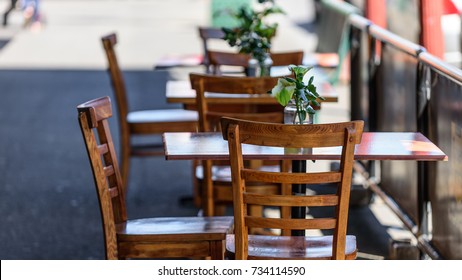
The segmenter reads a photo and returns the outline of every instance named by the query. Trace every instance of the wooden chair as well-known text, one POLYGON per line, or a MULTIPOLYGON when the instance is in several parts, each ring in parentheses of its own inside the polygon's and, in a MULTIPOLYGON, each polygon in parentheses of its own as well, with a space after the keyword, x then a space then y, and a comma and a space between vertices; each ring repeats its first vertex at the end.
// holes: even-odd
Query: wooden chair
POLYGON ((355 144, 360 144, 363 130, 363 121, 313 125, 285 125, 256 122, 227 118, 222 118, 221 123, 224 139, 228 141, 232 174, 235 227, 235 235, 227 235, 227 251, 237 259, 355 259, 357 250, 355 236, 346 235, 347 230, 348 212, 355 144), (338 171, 310 173, 266 172, 244 167, 241 144, 295 148, 342 147, 341 163, 338 171), (300 196, 290 195, 269 195, 252 192, 246 185, 257 182, 265 182, 287 184, 337 184, 336 193, 329 194, 300 196), (253 217, 247 210, 248 205, 255 205, 277 207, 326 207, 334 208, 331 217, 313 218, 314 219, 272 218, 253 217), (256 228, 270 228, 304 230, 309 229, 332 230, 332 235, 318 237, 308 236, 264 236, 248 235, 249 229, 256 228))
POLYGON ((202 42, 203 50, 203 65, 204 65, 206 69, 206 73, 212 73, 211 68, 210 66, 208 53, 209 49, 209 41, 212 40, 223 40, 223 39, 225 35, 223 31, 219 28, 209 27, 198 27, 199 35, 202 42))
POLYGON ((127 94, 122 72, 119 67, 114 47, 117 43, 117 35, 113 33, 101 38, 106 54, 109 68, 108 68, 117 105, 120 130, 121 170, 122 179, 125 187, 127 185, 129 172, 129 162, 131 156, 163 156, 163 148, 161 143, 154 145, 135 145, 132 141, 133 136, 138 135, 160 135, 164 132, 196 131, 198 117, 197 112, 188 110, 180 109, 147 110, 139 111, 129 111, 129 107, 127 99, 127 94))
MULTIPOLYGON (((236 117, 253 120, 268 121, 279 123, 283 123, 283 107, 278 104, 264 105, 258 103, 258 94, 262 94, 267 95, 267 91, 271 89, 277 82, 278 77, 268 77, 262 78, 248 77, 222 76, 190 73, 190 79, 192 88, 196 90, 196 104, 199 114, 199 130, 203 132, 217 131, 220 130, 219 121, 222 116, 236 117), (211 103, 210 98, 207 98, 213 93, 220 93, 223 100, 227 100, 228 103, 219 105, 211 103), (249 96, 242 98, 233 97, 243 93, 249 94, 249 96), (252 105, 248 100, 252 100, 252 105)), ((196 198, 200 197, 201 201, 201 205, 205 216, 223 215, 225 205, 232 205, 232 195, 229 162, 221 162, 206 160, 198 167, 196 174, 195 189, 194 193, 196 198)), ((279 162, 262 163, 254 161, 247 164, 262 165, 261 168, 279 169, 279 162)), ((271 193, 279 192, 279 186, 273 185, 269 187, 257 186, 253 186, 253 189, 259 189, 271 193)), ((261 214, 262 208, 254 207, 253 211, 261 214)))
POLYGON ((98 195, 104 233, 106 254, 106 259, 143 258, 201 257, 210 257, 214 259, 223 259, 224 253, 224 242, 226 235, 232 227, 232 217, 190 217, 152 218, 132 220, 127 220, 125 195, 116 155, 109 127, 108 120, 112 115, 111 103, 109 97, 92 100, 78 106, 78 117, 93 173, 96 189, 98 195))
MULTIPOLYGON (((246 67, 247 68, 250 55, 246 54, 226 52, 214 51, 208 50, 209 67, 213 73, 218 75, 222 73, 221 66, 233 66, 240 67, 241 72, 245 72, 246 67)), ((284 66, 293 64, 296 65, 301 65, 303 62, 303 51, 296 51, 292 52, 271 53, 270 56, 273 61, 273 66, 284 66)))

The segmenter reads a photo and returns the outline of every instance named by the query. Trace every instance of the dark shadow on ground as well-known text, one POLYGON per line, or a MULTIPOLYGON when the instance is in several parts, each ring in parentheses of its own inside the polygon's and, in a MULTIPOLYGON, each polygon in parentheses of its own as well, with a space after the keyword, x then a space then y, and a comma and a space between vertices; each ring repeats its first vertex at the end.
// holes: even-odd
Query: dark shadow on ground
MULTIPOLYGON (((83 141, 78 124, 76 106, 84 101, 103 96, 113 96, 107 73, 103 71, 0 70, 0 78, 2 101, 0 105, 0 177, 0 212, 2 216, 0 234, 0 259, 104 259, 103 236, 97 199, 90 168, 83 141)), ((184 161, 165 161, 164 157, 133 160, 128 199, 129 218, 153 216, 195 216, 198 210, 191 206, 178 206, 177 197, 191 195, 191 163, 184 161)), ((165 101, 165 82, 168 78, 168 72, 133 71, 124 73, 130 94, 130 106, 135 109, 162 108, 173 107, 165 101)), ((118 146, 118 127, 114 116, 111 126, 115 141, 118 146)))
POLYGON ((9 40, 0 39, 0 50, 5 46, 8 44, 9 40))
MULTIPOLYGON (((371 194, 366 194, 365 190, 361 189, 357 186, 352 186, 350 197, 350 201, 348 225, 347 234, 356 236, 358 251, 365 254, 378 257, 387 258, 388 256, 388 243, 390 239, 390 235, 387 232, 387 227, 381 224, 369 207, 370 203, 373 203, 374 196, 371 194), (366 200, 365 196, 369 197, 366 200), (372 199, 368 201, 371 197, 372 199)), ((308 209, 307 214, 317 218, 333 215, 334 208, 328 209, 321 209, 314 207, 308 209)), ((328 185, 318 185, 314 186, 311 186, 309 192, 311 191, 320 194, 330 194, 335 193, 336 189, 335 187, 328 185)), ((332 234, 332 232, 327 231, 323 231, 324 234, 332 234)))

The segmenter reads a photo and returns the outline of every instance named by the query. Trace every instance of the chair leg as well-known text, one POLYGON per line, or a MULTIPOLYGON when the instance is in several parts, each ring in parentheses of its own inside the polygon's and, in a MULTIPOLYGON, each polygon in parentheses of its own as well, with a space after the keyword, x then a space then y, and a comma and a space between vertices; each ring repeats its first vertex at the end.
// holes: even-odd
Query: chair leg
POLYGON ((210 243, 210 247, 211 253, 210 251, 211 259, 214 260, 222 260, 224 259, 225 249, 225 241, 223 240, 218 240, 216 241, 211 241, 210 243))
MULTIPOLYGON (((281 214, 281 218, 286 219, 290 218, 291 216, 291 208, 286 206, 281 206, 283 207, 280 207, 281 214)), ((293 192, 291 191, 292 185, 290 184, 282 184, 281 191, 282 189, 282 195, 289 195, 293 192)), ((292 234, 290 229, 283 229, 281 235, 285 236, 289 236, 292 234)))
POLYGON ((214 208, 213 213, 214 211, 214 216, 224 216, 226 211, 226 206, 227 205, 223 204, 214 203, 214 208))
POLYGON ((200 182, 197 178, 196 174, 196 170, 199 164, 200 163, 196 160, 195 159, 192 163, 192 167, 193 189, 193 202, 196 208, 201 208, 202 198, 202 190, 200 182))
POLYGON ((212 169, 212 162, 210 161, 203 161, 203 173, 204 171, 203 178, 204 178, 202 188, 202 193, 203 191, 202 198, 202 208, 204 211, 204 216, 214 216, 214 200, 212 174, 211 175, 212 169))
MULTIPOLYGON (((291 195, 292 191, 292 185, 290 184, 282 184, 281 189, 281 194, 284 195, 291 195)), ((281 218, 287 219, 291 217, 291 208, 289 207, 281 207, 280 212, 281 210, 281 218)), ((286 160, 286 161, 281 162, 281 170, 285 172, 289 172, 291 169, 291 162, 286 160)), ((283 229, 281 235, 285 236, 289 236, 292 234, 290 229, 283 229)))
POLYGON ((125 141, 122 141, 121 146, 121 153, 120 168, 123 185, 123 186, 125 193, 127 193, 128 183, 129 172, 129 168, 131 152, 130 143, 125 141))

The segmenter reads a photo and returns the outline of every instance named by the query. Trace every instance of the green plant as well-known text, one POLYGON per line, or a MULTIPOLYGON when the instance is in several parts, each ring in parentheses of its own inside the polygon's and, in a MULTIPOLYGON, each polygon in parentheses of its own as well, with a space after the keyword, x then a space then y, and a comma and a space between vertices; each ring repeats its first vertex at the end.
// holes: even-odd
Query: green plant
POLYGON ((238 25, 233 28, 222 27, 225 34, 224 38, 231 47, 237 46, 240 53, 250 54, 254 58, 262 65, 267 57, 271 46, 271 39, 275 36, 277 27, 278 27, 277 23, 272 24, 268 24, 263 21, 265 17, 271 14, 284 13, 280 8, 275 5, 274 0, 257 0, 263 7, 259 10, 255 10, 242 7, 236 12, 231 14, 238 20, 238 25))
POLYGON ((319 106, 317 99, 326 100, 318 94, 316 87, 313 83, 314 79, 314 76, 309 77, 308 83, 304 83, 304 78, 308 71, 312 69, 313 67, 290 65, 289 68, 295 78, 287 77, 279 78, 276 86, 271 91, 272 96, 274 96, 281 105, 286 106, 293 99, 296 107, 296 115, 302 124, 308 114, 315 114, 314 108, 319 106))

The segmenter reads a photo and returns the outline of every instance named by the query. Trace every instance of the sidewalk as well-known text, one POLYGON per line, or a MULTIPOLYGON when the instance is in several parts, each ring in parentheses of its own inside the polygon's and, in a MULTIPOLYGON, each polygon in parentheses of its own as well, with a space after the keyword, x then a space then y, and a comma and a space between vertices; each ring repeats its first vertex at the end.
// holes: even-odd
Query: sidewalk
MULTIPOLYGON (((154 63, 162 56, 168 54, 194 54, 202 51, 196 27, 201 25, 206 26, 210 23, 209 14, 210 0, 183 0, 167 1, 157 0, 119 1, 43 0, 42 6, 45 22, 41 31, 21 30, 21 15, 19 11, 15 11, 10 14, 10 23, 6 31, 19 29, 14 39, 0 54, 0 67, 9 69, 28 68, 42 69, 46 68, 59 69, 105 69, 105 62, 100 45, 100 35, 115 31, 118 33, 121 43, 118 49, 121 64, 124 69, 152 69, 154 63)), ((308 35, 300 28, 295 26, 287 17, 280 16, 280 27, 288 30, 274 41, 275 50, 296 49, 312 50, 316 41, 316 37, 308 35)), ((281 1, 289 16, 293 10, 294 17, 299 19, 308 14, 309 6, 300 0, 281 1), (307 13, 301 13, 297 7, 304 9, 307 13)), ((5 30, 0 28, 0 37, 5 30)), ((4 0, 0 8, 7 5, 4 0)))
MULTIPOLYGON (((211 0, 136 0, 43 0, 42 7, 46 20, 41 31, 37 32, 21 28, 21 15, 12 12, 8 28, 0 28, 0 40, 9 41, 0 51, 0 82, 3 100, 0 104, 0 143, 0 211, 4 217, 0 234, 0 259, 99 259, 104 257, 103 240, 98 206, 89 164, 77 122, 76 105, 93 98, 112 94, 106 68, 106 62, 100 40, 101 36, 114 31, 119 34, 118 58, 125 75, 131 107, 139 109, 173 107, 164 99, 165 85, 170 73, 163 71, 153 71, 154 62, 166 54, 187 54, 202 53, 196 27, 200 25, 208 25, 208 8, 211 0)), ((191 205, 177 206, 178 198, 191 194, 190 162, 166 161, 162 158, 133 160, 128 205, 129 217, 195 215, 198 211, 191 205), (173 183, 170 177, 173 171, 177 172, 173 183)), ((400 225, 378 199, 369 207, 351 208, 350 231, 358 237, 361 259, 387 258, 387 245, 392 229, 400 231, 400 225)), ((312 17, 309 6, 312 1, 284 0, 280 3, 288 16, 281 18, 280 27, 285 32, 279 32, 274 43, 274 50, 302 49, 308 53, 315 48, 316 38, 293 22, 312 17)), ((346 86, 339 86, 339 103, 325 104, 320 117, 321 122, 348 120, 349 95, 346 86)), ((111 125, 113 134, 118 135, 115 117, 111 125)))

